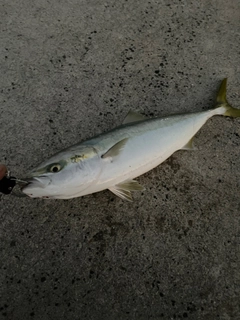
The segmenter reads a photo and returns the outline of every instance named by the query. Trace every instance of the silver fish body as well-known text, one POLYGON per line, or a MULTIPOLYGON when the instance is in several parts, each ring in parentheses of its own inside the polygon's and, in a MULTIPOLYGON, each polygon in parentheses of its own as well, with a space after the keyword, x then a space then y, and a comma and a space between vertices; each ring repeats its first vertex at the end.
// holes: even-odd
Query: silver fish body
POLYGON ((123 125, 103 134, 70 147, 58 153, 33 170, 29 175, 29 184, 22 189, 23 192, 31 197, 36 197, 66 199, 77 197, 107 189, 124 199, 131 200, 131 191, 142 190, 142 186, 138 183, 134 179, 162 163, 176 151, 182 149, 190 149, 193 136, 195 135, 208 119, 215 115, 223 115, 236 117, 240 116, 240 110, 232 108, 227 102, 225 97, 226 85, 226 80, 224 80, 221 86, 217 100, 218 103, 216 108, 211 110, 195 113, 176 115, 159 118, 141 120, 140 116, 130 112, 123 125))

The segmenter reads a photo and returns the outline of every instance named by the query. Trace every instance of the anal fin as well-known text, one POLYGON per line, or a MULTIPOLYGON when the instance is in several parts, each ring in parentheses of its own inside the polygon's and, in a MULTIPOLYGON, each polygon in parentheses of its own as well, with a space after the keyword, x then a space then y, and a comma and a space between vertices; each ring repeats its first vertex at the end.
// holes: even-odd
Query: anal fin
POLYGON ((114 186, 108 189, 116 195, 123 199, 131 202, 133 201, 132 198, 131 191, 140 191, 144 190, 144 187, 141 185, 135 180, 129 180, 114 186))

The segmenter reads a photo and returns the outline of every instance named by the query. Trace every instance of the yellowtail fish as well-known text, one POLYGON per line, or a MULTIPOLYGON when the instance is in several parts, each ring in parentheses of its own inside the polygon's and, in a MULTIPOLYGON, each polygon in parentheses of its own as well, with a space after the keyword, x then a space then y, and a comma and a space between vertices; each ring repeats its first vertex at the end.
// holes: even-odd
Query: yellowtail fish
POLYGON ((177 150, 192 148, 192 139, 209 118, 216 115, 221 115, 233 117, 240 117, 240 110, 234 108, 230 106, 226 99, 226 89, 227 79, 224 79, 221 84, 216 101, 216 105, 214 109, 194 113, 180 114, 157 118, 147 119, 141 115, 133 112, 129 112, 122 125, 108 132, 74 145, 54 155, 30 172, 27 178, 28 184, 22 188, 22 192, 31 197, 36 198, 66 199, 78 197, 108 189, 121 198, 131 201, 132 199, 131 191, 143 190, 143 187, 134 179, 159 165, 169 157, 177 150))

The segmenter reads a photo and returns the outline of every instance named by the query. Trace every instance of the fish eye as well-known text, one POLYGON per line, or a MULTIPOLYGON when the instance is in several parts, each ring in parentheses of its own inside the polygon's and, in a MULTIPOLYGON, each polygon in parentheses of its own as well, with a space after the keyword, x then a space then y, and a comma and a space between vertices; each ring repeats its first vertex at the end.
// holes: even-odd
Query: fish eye
POLYGON ((59 172, 61 169, 62 169, 60 164, 53 164, 50 168, 50 170, 48 171, 55 173, 59 172))

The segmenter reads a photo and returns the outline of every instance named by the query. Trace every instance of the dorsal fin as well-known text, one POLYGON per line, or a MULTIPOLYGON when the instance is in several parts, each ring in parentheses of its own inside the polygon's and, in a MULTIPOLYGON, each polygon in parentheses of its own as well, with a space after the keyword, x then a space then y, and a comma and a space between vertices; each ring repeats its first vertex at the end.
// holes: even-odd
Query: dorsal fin
POLYGON ((136 112, 134 112, 130 110, 124 120, 122 124, 126 124, 128 123, 140 121, 148 119, 146 117, 136 112))

